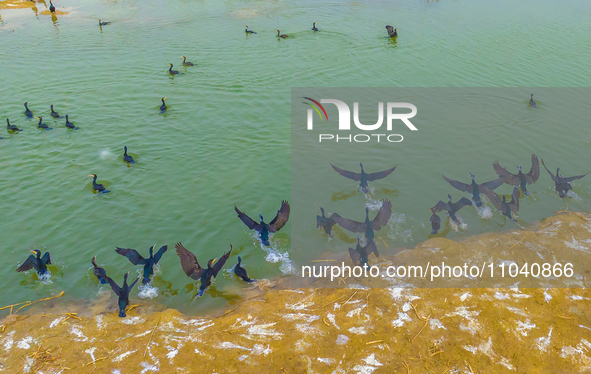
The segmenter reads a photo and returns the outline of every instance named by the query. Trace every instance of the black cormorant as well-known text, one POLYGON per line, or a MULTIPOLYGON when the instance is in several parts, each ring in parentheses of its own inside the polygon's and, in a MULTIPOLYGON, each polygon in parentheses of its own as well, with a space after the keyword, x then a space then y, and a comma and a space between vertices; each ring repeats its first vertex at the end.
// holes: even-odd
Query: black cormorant
POLYGON ((33 113, 32 112, 28 107, 28 102, 25 102, 24 104, 25 108, 25 112, 24 113, 28 118, 32 118, 33 117, 33 113))
POLYGON ((392 203, 388 200, 384 200, 378 212, 372 221, 368 218, 369 210, 366 206, 366 217, 364 222, 359 222, 341 217, 338 213, 333 213, 332 216, 337 224, 343 228, 352 232, 361 233, 365 233, 365 237, 369 241, 373 240, 375 235, 374 232, 379 230, 387 224, 391 216, 392 210, 392 203))
POLYGON ((336 223, 332 215, 330 217, 326 217, 324 209, 320 207, 321 212, 321 216, 317 216, 317 226, 315 227, 319 228, 322 227, 327 235, 330 237, 332 228, 336 223))
POLYGON ((166 97, 164 97, 160 100, 162 101, 162 106, 161 104, 160 109, 161 113, 165 112, 167 109, 167 104, 166 106, 165 101, 166 97))
POLYGON ((169 63, 169 74, 174 75, 180 74, 178 73, 180 72, 176 70, 172 70, 173 64, 171 63, 169 63))
POLYGON ((367 246, 362 247, 360 243, 360 239, 358 236, 357 241, 357 245, 355 249, 349 247, 349 253, 352 260, 355 266, 363 266, 368 265, 368 260, 369 254, 374 253, 378 258, 379 256, 374 240, 368 240, 367 246))
POLYGON ((69 118, 67 114, 65 117, 66 121, 65 126, 70 129, 71 129, 75 130, 80 129, 74 125, 74 124, 69 121, 69 118))
POLYGON ((588 173, 581 175, 569 177, 565 177, 559 174, 559 168, 557 168, 555 176, 549 169, 548 170, 542 158, 542 163, 544 167, 550 175, 552 179, 555 183, 555 188, 561 198, 567 197, 567 192, 573 188, 570 182, 575 180, 580 179, 587 175, 588 173))
POLYGON ((431 207, 432 216, 431 214, 430 220, 432 228, 431 236, 432 235, 436 235, 441 227, 441 220, 436 211, 432 208, 431 207))
POLYGON ((98 21, 98 25, 101 26, 103 26, 111 24, 111 22, 102 22, 100 18, 98 21))
POLYGON ((107 274, 104 268, 100 267, 96 264, 96 256, 94 256, 91 261, 94 267, 93 272, 101 284, 105 284, 108 283, 107 274))
POLYGON ((455 203, 451 202, 452 198, 450 194, 448 194, 448 202, 446 203, 440 200, 431 210, 433 213, 437 213, 441 211, 447 211, 449 216, 454 222, 458 223, 459 221, 457 218, 456 214, 459 210, 465 206, 472 206, 472 202, 468 198, 464 197, 460 199, 455 203))
POLYGON ((11 125, 8 118, 6 119, 7 123, 7 131, 23 131, 21 130, 15 125, 11 125))
POLYGON ((510 202, 506 202, 506 197, 504 194, 501 199, 496 193, 486 188, 482 188, 482 190, 493 204, 499 211, 513 222, 517 222, 512 216, 511 212, 517 212, 519 209, 519 198, 520 194, 519 189, 520 188, 514 187, 512 194, 512 198, 510 202))
POLYGON ((183 59, 183 66, 193 66, 195 65, 191 62, 186 61, 186 57, 185 56, 181 56, 183 59))
POLYGON ((238 256, 238 262, 235 266, 234 269, 234 273, 244 281, 249 283, 255 281, 249 277, 247 273, 246 269, 241 266, 241 258, 242 257, 238 256))
POLYGON ((533 99, 533 94, 534 96, 533 92, 530 97, 529 106, 534 108, 538 107, 536 105, 536 103, 533 99))
POLYGON ((50 106, 51 110, 51 116, 55 118, 60 118, 59 114, 55 111, 54 110, 54 106, 53 104, 50 106))
POLYGON ((393 28, 392 26, 388 25, 385 26, 385 27, 387 30, 389 37, 394 38, 392 37, 397 37, 397 28, 393 28))
POLYGON ((127 152, 127 148, 128 147, 124 146, 124 151, 123 160, 124 162, 133 163, 135 162, 132 156, 128 155, 127 152))
POLYGON ((51 259, 49 252, 46 252, 41 258, 41 251, 37 250, 33 250, 29 251, 36 255, 29 255, 26 261, 17 268, 16 272, 24 272, 34 268, 37 271, 38 275, 42 275, 47 272, 48 272, 47 265, 52 264, 51 259))
POLYGON ((139 279, 139 277, 137 278, 128 286, 127 281, 129 273, 128 271, 124 276, 123 287, 119 287, 111 278, 107 276, 107 280, 115 294, 118 296, 119 316, 120 318, 126 317, 126 309, 129 304, 129 294, 132 289, 135 285, 139 279))
POLYGON ((285 34, 280 34, 280 31, 278 30, 276 30, 278 34, 277 33, 277 37, 282 38, 286 38, 290 36, 285 34))
POLYGON ((153 251, 156 246, 151 246, 149 249, 149 257, 147 258, 142 257, 136 250, 132 249, 125 248, 121 248, 117 247, 115 251, 119 254, 124 256, 128 258, 131 263, 135 265, 144 265, 142 284, 148 284, 152 275, 154 274, 153 267, 158 263, 162 256, 167 250, 167 245, 163 245, 154 256, 153 251))
POLYGON ((50 0, 50 5, 49 9, 51 13, 55 13, 56 10, 53 4, 52 5, 52 1, 50 0))
POLYGON ((319 31, 317 27, 316 26, 316 22, 314 22, 313 25, 312 30, 315 31, 319 31))
POLYGON ((93 177, 93 190, 97 192, 107 193, 111 191, 106 190, 103 184, 96 183, 97 177, 97 175, 96 174, 92 174, 89 176, 93 177))
POLYGON ((248 34, 255 34, 257 33, 251 30, 248 30, 248 26, 246 24, 245 26, 245 33, 248 34))
POLYGON ((380 172, 370 173, 365 173, 364 169, 362 164, 360 162, 361 173, 357 173, 341 169, 331 164, 334 170, 344 177, 360 182, 359 187, 364 193, 369 193, 369 187, 367 182, 382 179, 386 177, 392 173, 396 169, 396 165, 392 168, 380 172))
POLYGON ((181 263, 182 268, 186 275, 192 279, 201 281, 200 289, 196 297, 202 296, 207 287, 211 284, 211 278, 216 277, 219 272, 228 259, 232 251, 232 245, 230 245, 231 249, 226 253, 216 262, 216 259, 209 260, 207 264, 207 268, 202 268, 199 264, 194 254, 189 251, 179 242, 175 246, 176 251, 181 263))
MULTIPOLYGON (((454 180, 448 178, 443 175, 443 178, 455 188, 461 191, 465 192, 469 192, 472 196, 473 201, 475 202, 477 207, 482 206, 482 202, 480 198, 479 185, 475 182, 475 178, 474 174, 470 173, 472 181, 471 184, 467 184, 454 180)), ((486 187, 491 190, 495 189, 504 183, 502 178, 498 178, 498 179, 480 184, 486 187)))
POLYGON ((269 233, 273 233, 280 230, 288 221, 290 212, 290 207, 288 201, 282 201, 282 204, 275 217, 268 225, 263 220, 262 214, 259 214, 260 222, 257 224, 254 220, 238 209, 235 204, 235 210, 242 221, 249 229, 253 229, 259 232, 262 243, 266 246, 270 246, 269 239, 269 233))
POLYGON ((518 170, 518 174, 513 174, 507 171, 505 168, 500 166, 499 161, 495 161, 493 164, 494 170, 503 181, 506 184, 515 186, 519 186, 525 195, 530 195, 526 185, 535 183, 538 179, 540 174, 539 160, 535 154, 532 154, 531 157, 532 162, 532 166, 528 174, 524 174, 522 171, 522 166, 517 165, 518 170))
POLYGON ((48 127, 48 125, 42 122, 42 117, 35 117, 40 120, 37 127, 41 129, 51 130, 53 128, 48 127))

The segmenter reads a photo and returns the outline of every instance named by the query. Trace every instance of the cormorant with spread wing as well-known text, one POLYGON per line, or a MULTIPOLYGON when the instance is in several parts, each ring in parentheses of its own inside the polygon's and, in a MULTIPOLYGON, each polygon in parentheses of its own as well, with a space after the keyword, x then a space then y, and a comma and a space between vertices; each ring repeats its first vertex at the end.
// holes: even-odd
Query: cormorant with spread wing
MULTIPOLYGON (((480 198, 479 184, 475 183, 475 177, 473 173, 470 173, 472 181, 471 184, 464 183, 448 178, 443 175, 443 178, 455 188, 459 190, 464 192, 468 192, 472 195, 472 199, 475 203, 477 207, 482 207, 482 202, 480 198)), ((503 178, 498 178, 498 179, 480 184, 486 187, 491 190, 495 189, 504 183, 503 178)))
POLYGON ((153 267, 158 263, 162 256, 167 250, 167 245, 163 245, 154 256, 153 252, 155 245, 150 247, 149 252, 149 257, 147 258, 142 257, 137 251, 133 249, 121 248, 117 247, 115 251, 119 254, 124 256, 128 258, 132 264, 137 265, 144 265, 144 268, 142 284, 147 284, 150 282, 150 278, 153 274, 153 267))
POLYGON ((274 219, 268 224, 264 222, 262 214, 259 214, 260 222, 257 224, 254 220, 238 209, 235 204, 235 210, 241 220, 249 229, 253 229, 259 232, 263 245, 268 246, 270 245, 269 240, 269 233, 273 233, 280 230, 288 221, 290 212, 290 207, 288 202, 284 200, 274 219))
POLYGON ((211 284, 211 278, 216 277, 228 259, 233 249, 232 245, 230 245, 231 249, 226 253, 216 262, 215 258, 208 261, 207 268, 202 268, 199 264, 194 254, 187 250, 180 242, 175 245, 176 251, 181 263, 182 268, 186 275, 192 279, 201 281, 200 289, 196 297, 202 296, 207 287, 211 284))
POLYGON ((96 262, 96 256, 94 256, 91 261, 93 265, 94 269, 93 270, 94 275, 96 276, 101 284, 105 284, 108 283, 108 277, 106 272, 104 268, 98 266, 96 262))
MULTIPOLYGON (((370 241, 374 240, 375 235, 374 231, 377 231, 387 224, 391 216, 392 210, 392 205, 389 200, 385 200, 374 219, 370 220, 368 216, 369 210, 366 206, 366 218, 364 222, 359 222, 344 218, 334 212, 332 216, 337 224, 343 228, 352 232, 360 233, 364 233, 367 240, 370 241)), ((377 249, 376 254, 377 256, 377 249)))
POLYGON ((512 194, 512 198, 510 202, 506 202, 506 196, 503 194, 502 199, 494 192, 483 187, 483 193, 485 193, 494 206, 504 215, 512 221, 517 222, 513 217, 511 213, 519 211, 519 198, 520 194, 519 189, 520 188, 514 187, 512 194))
POLYGON ((378 258, 379 256, 375 242, 373 240, 369 240, 365 247, 362 247, 360 243, 360 239, 358 236, 357 241, 357 245, 355 249, 349 247, 349 253, 352 260, 355 266, 363 266, 368 265, 368 260, 369 254, 374 253, 378 258))
POLYGON ((334 170, 344 177, 360 182, 359 188, 365 193, 369 192, 368 182, 377 180, 385 178, 389 175, 395 170, 396 166, 390 169, 385 170, 380 172, 370 173, 369 174, 365 172, 362 163, 360 163, 361 173, 357 173, 345 170, 337 167, 331 164, 334 170))
POLYGON ((332 232, 332 228, 336 223, 333 216, 334 214, 329 217, 327 217, 326 218, 324 209, 321 206, 320 208, 322 216, 317 215, 317 228, 323 228, 326 234, 330 237, 332 232))
POLYGON ((527 189, 527 185, 535 183, 538 179, 540 174, 539 160, 535 154, 532 154, 531 157, 532 162, 532 166, 528 174, 524 174, 520 165, 517 165, 518 170, 518 174, 513 174, 507 171, 504 167, 500 166, 499 161, 494 161, 493 166, 494 170, 503 181, 504 183, 515 186, 519 186, 525 195, 531 195, 527 189))
POLYGON ((454 222, 459 223, 456 213, 460 210, 465 206, 472 206, 472 202, 468 198, 464 197, 460 199, 455 203, 451 202, 452 198, 450 194, 448 194, 448 202, 446 203, 440 200, 438 202, 431 210, 434 214, 446 210, 449 216, 454 222))
POLYGON ((107 276, 106 278, 111 287, 114 292, 118 296, 119 316, 120 318, 126 317, 126 309, 129 303, 129 294, 132 289, 135 285, 139 279, 139 277, 137 278, 129 285, 127 283, 129 272, 127 272, 124 277, 123 287, 119 287, 114 280, 107 276))
POLYGON ((41 251, 36 249, 29 251, 35 254, 35 256, 30 254, 26 261, 18 267, 16 271, 19 272, 24 272, 34 268, 37 271, 38 275, 42 275, 47 272, 48 272, 47 265, 52 264, 51 259, 49 252, 46 252, 41 258, 41 251))
POLYGON ((244 281, 249 283, 255 281, 249 277, 245 268, 241 266, 241 262, 242 260, 240 256, 238 256, 238 262, 235 266, 234 269, 234 273, 244 281))
POLYGON ((555 183, 555 188, 561 198, 566 197, 569 190, 572 190, 572 186, 570 182, 574 180, 580 179, 587 175, 588 173, 581 175, 569 177, 565 177, 559 174, 559 168, 557 168, 555 176, 549 169, 548 170, 542 158, 542 163, 545 168, 550 175, 552 179, 555 183))

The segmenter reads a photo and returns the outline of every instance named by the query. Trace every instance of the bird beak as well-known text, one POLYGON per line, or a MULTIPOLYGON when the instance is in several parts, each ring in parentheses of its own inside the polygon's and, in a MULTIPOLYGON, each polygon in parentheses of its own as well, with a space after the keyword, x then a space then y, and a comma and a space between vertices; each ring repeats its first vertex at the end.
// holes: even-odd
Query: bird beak
POLYGON ((167 98, 165 97, 162 99, 165 100, 167 98))
POLYGON ((212 264, 213 265, 217 260, 217 258, 214 258, 212 264))
POLYGON ((37 253, 33 250, 29 250, 30 252, 35 253, 37 253))

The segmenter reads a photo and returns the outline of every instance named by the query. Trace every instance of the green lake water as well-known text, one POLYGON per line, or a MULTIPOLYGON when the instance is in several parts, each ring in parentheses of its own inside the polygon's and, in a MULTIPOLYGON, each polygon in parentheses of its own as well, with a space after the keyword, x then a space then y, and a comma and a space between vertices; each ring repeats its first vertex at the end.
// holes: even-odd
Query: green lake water
MULTIPOLYGON (((2 125, 0 145, 0 221, 2 256, 0 275, 4 285, 0 305, 43 297, 63 290, 73 299, 94 299, 99 291, 90 269, 90 259, 97 254, 98 261, 117 282, 134 266, 114 252, 115 246, 134 248, 145 254, 152 244, 169 246, 154 282, 160 303, 188 312, 221 307, 238 301, 247 286, 225 271, 206 296, 191 303, 194 282, 182 273, 173 245, 180 240, 202 263, 227 251, 231 243, 253 277, 274 279, 287 271, 290 248, 290 223, 278 234, 272 251, 263 251, 255 238, 236 217, 233 203, 255 219, 259 212, 270 218, 291 193, 290 115, 291 87, 588 87, 591 81, 591 38, 589 31, 591 4, 585 1, 495 1, 293 2, 281 1, 57 1, 53 5, 67 13, 52 21, 43 3, 37 3, 38 15, 30 9, 0 9, 0 114, 25 131, 10 136, 2 125), (51 252, 55 262, 50 284, 40 283, 34 274, 19 274, 14 271, 34 247, 51 252), (61 115, 67 114, 81 130, 71 131, 49 116, 51 103, 61 115), (22 114, 27 100, 32 111, 54 129, 44 132, 22 114), (113 192, 95 196, 91 190, 92 173, 113 192), (121 160, 124 144, 138 161, 129 168, 121 160), (386 23, 400 29, 396 43, 386 37, 386 23), (158 113, 161 97, 167 96, 168 113, 158 113), (172 78, 167 74, 168 62, 183 74, 172 78), (183 68, 181 54, 198 66, 183 68), (276 28, 291 36, 285 40, 276 39, 276 28), (244 24, 259 34, 245 36, 244 24), (100 29, 97 18, 113 23, 100 29), (320 33, 310 31, 315 20, 320 33)), ((527 165, 532 149, 552 168, 559 166, 566 176, 588 172, 591 128, 579 125, 537 128, 531 124, 515 133, 509 128, 494 141, 451 125, 446 146, 435 136, 424 136, 412 146, 416 154, 433 152, 449 168, 435 167, 430 157, 413 164, 406 183, 381 186, 399 191, 390 197, 400 223, 391 228, 391 245, 409 247, 426 239, 430 230, 427 209, 452 190, 441 180, 438 188, 419 188, 425 202, 416 207, 403 195, 426 175, 445 172, 449 177, 469 182, 468 171, 483 173, 480 182, 495 177, 490 164, 498 157, 511 172, 515 163, 527 165)), ((540 220, 565 206, 588 212, 591 195, 591 178, 578 181, 575 190, 582 200, 562 201, 552 196, 552 182, 542 168, 540 180, 532 189, 543 202, 526 201, 525 224, 540 220)), ((477 223, 465 233, 450 233, 452 240, 483 231, 477 223)), ((540 96, 537 115, 556 108, 540 96)), ((526 107, 530 88, 512 105, 526 107)), ((395 162, 404 173, 404 155, 395 162)), ((234 255, 225 267, 229 269, 237 262, 234 255)), ((478 216, 468 212, 469 226, 478 216)), ((394 184, 399 169, 389 177, 394 184)))

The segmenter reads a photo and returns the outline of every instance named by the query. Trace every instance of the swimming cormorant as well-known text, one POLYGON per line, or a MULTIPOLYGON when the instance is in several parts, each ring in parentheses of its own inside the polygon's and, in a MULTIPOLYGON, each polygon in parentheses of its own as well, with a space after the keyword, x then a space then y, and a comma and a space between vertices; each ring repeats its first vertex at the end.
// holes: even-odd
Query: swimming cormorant
POLYGON ((331 164, 331 165, 336 172, 345 177, 356 181, 360 181, 359 188, 365 193, 369 192, 369 187, 367 182, 382 179, 386 177, 392 173, 396 168, 396 166, 390 169, 379 172, 371 173, 365 173, 362 163, 360 163, 361 173, 357 173, 341 169, 331 164))
POLYGON ((268 225, 263 220, 262 214, 259 214, 260 222, 257 224, 254 220, 238 209, 235 204, 235 210, 242 221, 249 229, 253 229, 259 232, 262 243, 266 246, 270 246, 269 239, 269 233, 273 233, 280 230, 288 221, 290 212, 290 207, 288 201, 282 201, 282 204, 275 217, 268 225))
POLYGON ((182 268, 186 275, 192 279, 201 281, 200 289, 196 297, 202 296, 207 287, 211 284, 211 278, 216 277, 229 257, 232 251, 232 245, 230 245, 231 249, 226 253, 216 262, 216 259, 209 260, 207 264, 207 268, 202 268, 199 264, 194 254, 187 250, 180 242, 175 245, 176 251, 181 263, 182 268))
POLYGON ((32 112, 28 107, 28 102, 25 102, 24 104, 25 108, 25 112, 24 113, 28 118, 32 118, 33 117, 33 113, 32 112))
POLYGON ((48 127, 48 125, 44 123, 42 123, 42 117, 35 117, 40 120, 39 121, 39 122, 37 127, 41 129, 51 130, 53 128, 48 127))
POLYGON ((244 281, 249 283, 254 281, 253 279, 249 278, 246 269, 244 269, 241 265, 241 258, 242 257, 238 256, 238 262, 235 266, 234 269, 234 273, 244 281))
POLYGON ((56 10, 53 4, 52 5, 52 1, 50 0, 50 5, 49 9, 51 13, 55 13, 56 10))
POLYGON ((314 22, 313 25, 312 30, 315 31, 319 31, 317 27, 316 26, 316 22, 314 22))
POLYGON ((120 318, 126 317, 126 309, 129 303, 129 294, 132 289, 135 285, 139 279, 139 277, 137 278, 128 286, 127 281, 129 273, 128 271, 124 276, 123 287, 119 287, 110 277, 106 276, 107 280, 115 294, 118 296, 119 316, 120 318))
POLYGON ((355 266, 363 266, 368 265, 368 260, 369 254, 374 253, 378 258, 379 256, 374 240, 368 240, 367 246, 363 247, 360 244, 360 239, 358 236, 357 241, 357 245, 355 249, 349 247, 349 253, 352 260, 355 266))
POLYGON ((326 218, 324 209, 320 206, 321 214, 323 215, 319 216, 317 214, 317 228, 318 228, 322 227, 327 235, 330 237, 332 228, 336 223, 334 220, 333 215, 329 216, 331 217, 327 217, 326 218))
POLYGON ((133 163, 135 162, 132 156, 128 155, 127 152, 127 148, 128 147, 124 146, 124 151, 123 160, 124 162, 133 163))
MULTIPOLYGON (((478 207, 482 206, 482 202, 480 198, 479 185, 475 182, 475 178, 474 174, 470 173, 472 180, 471 184, 467 184, 454 180, 448 178, 443 175, 443 178, 455 188, 459 190, 464 192, 468 192, 472 194, 472 199, 476 204, 477 208, 478 207)), ((502 178, 498 178, 498 179, 480 184, 486 187, 491 190, 495 189, 504 183, 502 178)))
POLYGON ((183 66, 193 66, 195 65, 191 62, 186 61, 186 57, 185 56, 181 56, 183 59, 183 66))
POLYGON ((164 97, 160 100, 162 101, 162 106, 161 104, 160 109, 161 113, 165 112, 167 109, 167 104, 166 106, 165 101, 166 97, 164 97))
POLYGON ((172 70, 173 64, 171 63, 169 63, 169 74, 174 75, 180 74, 178 73, 180 72, 176 70, 172 70))
POLYGON ((540 174, 539 160, 535 154, 532 154, 531 157, 532 162, 532 166, 528 174, 523 174, 521 166, 517 165, 518 170, 518 174, 513 174, 509 172, 503 167, 500 166, 499 161, 495 161, 493 164, 494 169, 500 178, 502 178, 504 183, 515 186, 519 186, 525 195, 530 195, 526 185, 535 183, 538 179, 540 174))
POLYGON ((11 125, 8 118, 6 119, 7 123, 7 131, 23 131, 21 130, 15 125, 11 125))
POLYGON ((51 116, 55 118, 60 118, 59 114, 58 113, 54 111, 54 106, 53 104, 50 106, 51 110, 51 116))
POLYGON ((46 252, 41 258, 41 251, 36 249, 29 251, 36 255, 29 255, 26 261, 17 268, 16 272, 24 272, 34 268, 37 271, 38 275, 42 275, 47 272, 48 272, 47 265, 52 264, 51 259, 49 252, 46 252))
POLYGON ((451 202, 452 198, 450 194, 448 194, 448 202, 446 203, 440 200, 431 210, 434 214, 444 210, 448 212, 449 217, 455 222, 458 223, 459 221, 457 218, 456 214, 459 210, 465 206, 472 206, 472 202, 468 198, 464 197, 460 199, 455 203, 451 202))
POLYGON ((278 30, 276 30, 278 34, 277 33, 277 37, 282 38, 286 38, 290 36, 285 34, 280 34, 280 31, 278 30))
POLYGON ((529 106, 534 108, 538 107, 536 105, 536 103, 533 99, 533 94, 534 96, 533 92, 530 97, 529 106))
POLYGON ((91 261, 94 267, 93 272, 101 284, 106 284, 108 283, 107 274, 104 268, 100 267, 96 264, 96 256, 94 256, 91 261))
POLYGON ((343 228, 352 232, 361 233, 365 233, 365 237, 369 241, 373 240, 375 235, 374 230, 377 231, 387 224, 391 216, 392 210, 392 205, 389 200, 385 200, 373 220, 369 220, 368 214, 369 210, 366 206, 366 217, 364 222, 358 222, 342 217, 336 213, 333 213, 331 217, 334 217, 334 221, 343 228))
POLYGON ((100 18, 98 21, 99 22, 98 24, 99 26, 103 26, 111 24, 111 22, 102 22, 100 18))
POLYGON ((570 182, 574 180, 580 179, 587 175, 588 173, 581 175, 569 177, 567 178, 559 174, 559 168, 557 168, 555 176, 549 169, 548 170, 542 158, 542 163, 545 168, 550 175, 552 179, 555 183, 555 188, 561 198, 566 197, 569 190, 572 190, 572 186, 570 182))
POLYGON ((248 26, 246 24, 245 26, 245 33, 248 34, 255 34, 257 33, 251 30, 248 30, 248 26))
POLYGON ((431 214, 430 220, 432 228, 432 231, 430 235, 436 235, 441 227, 441 220, 439 216, 438 217, 437 212, 435 209, 431 208, 432 216, 431 214))
POLYGON ((74 125, 74 124, 69 121, 69 118, 67 114, 65 117, 66 121, 65 126, 70 129, 71 129, 75 130, 80 129, 74 125))
POLYGON ((519 189, 520 188, 514 187, 512 194, 512 198, 510 202, 506 202, 506 197, 504 194, 501 199, 496 193, 486 188, 482 188, 482 190, 493 204, 499 211, 513 222, 517 222, 512 216, 511 212, 517 212, 519 209, 519 198, 520 194, 519 189))
POLYGON ((117 247, 115 251, 119 254, 124 256, 128 258, 131 263, 135 265, 144 265, 142 284, 148 284, 150 281, 150 279, 154 272, 153 267, 158 263, 162 256, 167 250, 167 245, 163 245, 154 256, 153 251, 156 246, 151 246, 149 249, 149 257, 147 258, 142 257, 136 250, 132 249, 125 248, 121 248, 117 247))
POLYGON ((389 25, 386 25, 385 27, 387 30, 389 37, 394 38, 392 37, 397 37, 397 27, 396 29, 389 25))
POLYGON ((96 174, 92 174, 89 176, 93 177, 93 190, 97 192, 107 193, 111 191, 106 190, 103 184, 96 183, 97 177, 97 175, 96 174))

